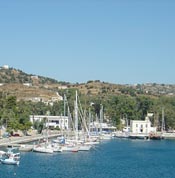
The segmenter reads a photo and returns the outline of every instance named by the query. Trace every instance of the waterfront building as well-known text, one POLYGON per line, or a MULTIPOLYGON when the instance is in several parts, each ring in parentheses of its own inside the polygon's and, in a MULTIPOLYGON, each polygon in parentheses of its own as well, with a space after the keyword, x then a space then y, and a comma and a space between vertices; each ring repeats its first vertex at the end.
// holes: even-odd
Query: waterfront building
POLYGON ((69 128, 69 121, 68 116, 56 116, 40 115, 30 115, 30 119, 31 123, 33 123, 37 121, 41 122, 41 121, 45 120, 46 124, 47 127, 51 128, 55 128, 59 127, 57 128, 64 130, 68 130, 69 128))
POLYGON ((116 129, 117 128, 113 126, 110 124, 106 123, 102 122, 104 123, 96 122, 91 122, 89 126, 90 127, 90 131, 98 131, 99 132, 101 128, 102 131, 109 132, 114 132, 116 129))
POLYGON ((157 128, 156 127, 152 127, 151 124, 150 117, 151 117, 154 115, 150 113, 149 112, 145 118, 145 120, 131 120, 130 123, 130 129, 131 133, 138 134, 143 134, 147 135, 151 133, 151 132, 156 133, 157 128))

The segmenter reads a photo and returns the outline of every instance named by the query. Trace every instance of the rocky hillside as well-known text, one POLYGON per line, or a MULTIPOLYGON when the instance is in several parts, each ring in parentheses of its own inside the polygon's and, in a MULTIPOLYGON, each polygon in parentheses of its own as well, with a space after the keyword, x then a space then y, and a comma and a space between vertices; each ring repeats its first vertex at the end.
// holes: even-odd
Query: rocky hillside
POLYGON ((58 93, 59 86, 60 87, 65 82, 58 82, 57 80, 49 78, 26 73, 20 70, 12 68, 4 67, 0 67, 0 92, 2 92, 8 95, 12 95, 16 96, 18 100, 22 100, 41 101, 45 102, 62 99, 58 93))
POLYGON ((100 95, 98 96, 119 95, 128 95, 132 96, 141 95, 148 95, 155 96, 166 95, 171 96, 175 95, 175 85, 156 84, 154 83, 147 84, 127 85, 113 84, 105 82, 102 82, 98 80, 91 80, 86 83, 76 84, 71 84, 67 82, 60 82, 54 79, 41 76, 34 75, 32 74, 28 74, 18 69, 10 68, 7 66, 0 67, 0 92, 10 95, 16 96, 18 100, 44 101, 44 102, 57 101, 63 98, 59 95, 65 89, 78 89, 82 94, 94 96, 100 95))
POLYGON ((57 84, 58 82, 57 80, 45 77, 35 75, 31 74, 28 74, 20 70, 12 68, 9 68, 8 66, 6 67, 0 67, 0 83, 14 83, 23 84, 27 83, 33 85, 50 84, 57 84))

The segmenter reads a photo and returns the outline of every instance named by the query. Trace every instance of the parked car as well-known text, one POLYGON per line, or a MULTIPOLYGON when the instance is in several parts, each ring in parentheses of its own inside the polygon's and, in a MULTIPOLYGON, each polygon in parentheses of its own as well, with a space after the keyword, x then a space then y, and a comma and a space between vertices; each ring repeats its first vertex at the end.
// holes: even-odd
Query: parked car
POLYGON ((13 133, 12 136, 17 137, 19 137, 21 135, 17 133, 13 133))

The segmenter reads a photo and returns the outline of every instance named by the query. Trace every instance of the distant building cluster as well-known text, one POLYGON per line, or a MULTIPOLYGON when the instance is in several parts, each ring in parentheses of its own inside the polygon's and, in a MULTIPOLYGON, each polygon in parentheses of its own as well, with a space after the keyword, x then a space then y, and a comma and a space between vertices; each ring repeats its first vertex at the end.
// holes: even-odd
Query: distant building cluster
POLYGON ((61 101, 63 100, 63 97, 59 95, 54 97, 51 97, 49 100, 48 97, 43 96, 42 98, 42 96, 34 97, 26 97, 22 99, 26 101, 38 102, 42 102, 47 105, 51 105, 52 106, 54 102, 61 101))

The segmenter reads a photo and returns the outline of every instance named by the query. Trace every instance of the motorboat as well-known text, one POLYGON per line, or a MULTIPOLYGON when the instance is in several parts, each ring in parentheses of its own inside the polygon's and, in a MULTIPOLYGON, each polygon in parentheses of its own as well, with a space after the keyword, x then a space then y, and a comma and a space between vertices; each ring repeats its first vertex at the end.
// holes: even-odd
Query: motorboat
POLYGON ((0 159, 1 163, 5 164, 14 165, 19 165, 19 163, 20 161, 16 158, 12 156, 4 158, 2 158, 0 159))

